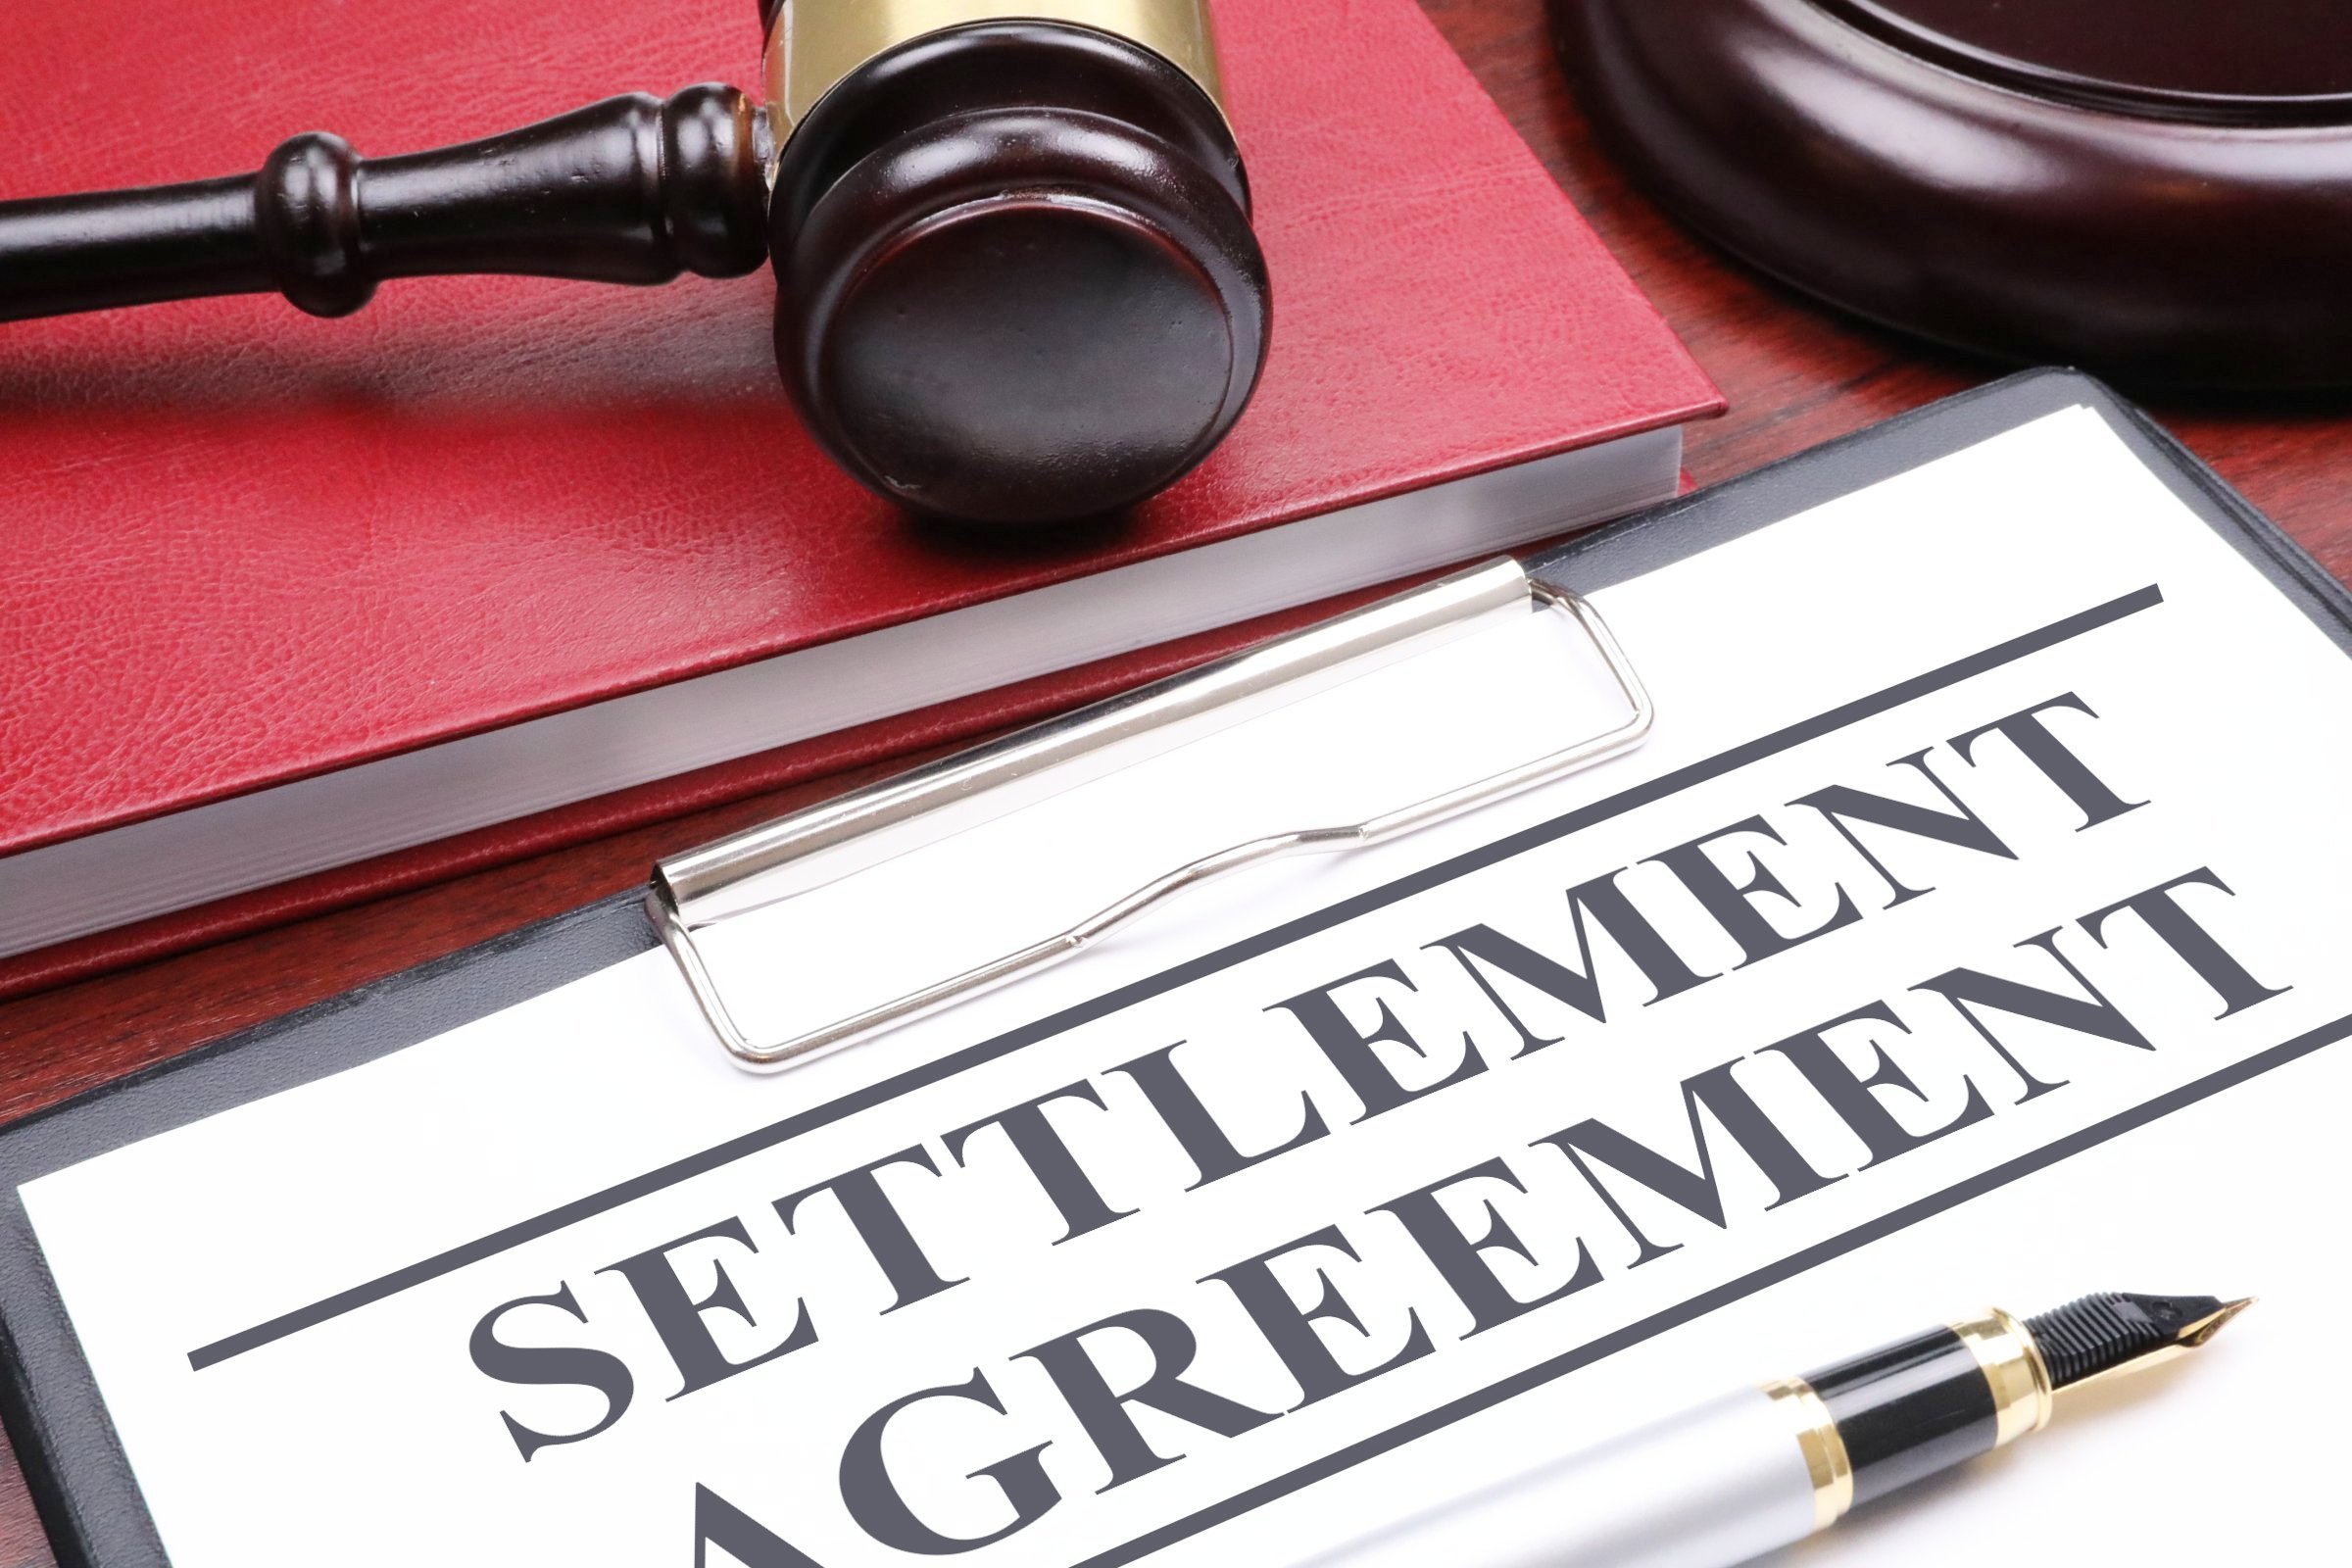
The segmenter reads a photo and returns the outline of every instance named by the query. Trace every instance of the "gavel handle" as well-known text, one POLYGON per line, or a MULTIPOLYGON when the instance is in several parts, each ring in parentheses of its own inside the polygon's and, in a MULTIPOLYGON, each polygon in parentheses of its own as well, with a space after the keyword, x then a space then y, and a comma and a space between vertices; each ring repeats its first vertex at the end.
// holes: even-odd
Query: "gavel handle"
POLYGON ((275 290, 310 314, 333 318, 360 308, 383 278, 460 272, 526 273, 637 284, 662 283, 686 270, 716 278, 752 271, 766 255, 763 125, 743 93, 725 84, 699 84, 662 101, 643 93, 615 97, 510 133, 429 152, 364 161, 334 134, 308 132, 280 144, 257 174, 114 192, 0 203, 0 321, 199 296, 275 290))

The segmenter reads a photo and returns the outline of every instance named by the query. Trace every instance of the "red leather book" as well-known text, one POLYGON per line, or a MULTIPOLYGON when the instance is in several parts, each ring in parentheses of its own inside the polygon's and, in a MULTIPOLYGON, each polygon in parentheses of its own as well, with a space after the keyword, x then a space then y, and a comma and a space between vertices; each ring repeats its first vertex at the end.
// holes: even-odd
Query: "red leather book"
MULTIPOLYGON (((1715 412, 1717 395, 1410 0, 1220 0, 1214 12, 1277 298, 1271 358, 1256 399, 1226 445, 1198 472, 1116 526, 1007 545, 899 514, 835 471, 795 426, 770 364, 768 276, 643 290, 493 276, 391 283, 356 317, 315 321, 270 296, 194 302, 0 328, 0 994, 21 991, 1066 706, 1315 615, 1383 582, 1539 538, 1672 491, 1680 422, 1715 412)), ((249 171, 289 131, 331 128, 370 155, 466 140, 621 91, 758 77, 753 0, 15 0, 0 62, 0 199, 249 171)))

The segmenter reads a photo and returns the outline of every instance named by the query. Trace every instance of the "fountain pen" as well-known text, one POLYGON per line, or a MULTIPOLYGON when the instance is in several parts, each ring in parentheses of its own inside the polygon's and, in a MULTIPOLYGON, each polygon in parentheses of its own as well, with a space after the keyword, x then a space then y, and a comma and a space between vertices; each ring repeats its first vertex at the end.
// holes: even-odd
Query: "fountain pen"
POLYGON ((2022 1319, 1996 1308, 1804 1375, 1746 1390, 1548 1464, 1358 1544, 1312 1557, 1312 1568, 1728 1568, 1826 1528, 1853 1507, 2042 1428, 2065 1390, 2158 1364, 2202 1345, 2251 1300, 2107 1293, 2022 1319))

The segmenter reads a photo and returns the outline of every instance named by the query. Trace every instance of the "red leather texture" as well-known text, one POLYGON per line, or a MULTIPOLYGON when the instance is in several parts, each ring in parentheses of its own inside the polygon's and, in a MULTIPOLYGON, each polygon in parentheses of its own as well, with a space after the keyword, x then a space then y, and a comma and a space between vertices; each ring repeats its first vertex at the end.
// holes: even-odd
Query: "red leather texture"
POLYGON ((1410 583, 1367 589, 822 737, 621 792, 0 960, 0 999, 25 994, 195 947, 372 900, 748 796, 933 747, 948 746, 1087 703, 1346 612, 1410 583))
MULTIPOLYGON (((1214 9, 1277 297, 1272 356, 1256 400, 1225 447, 1188 480, 1110 530, 1004 546, 898 514, 834 471, 795 426, 769 360, 770 280, 685 281, 653 291, 510 277, 393 281, 356 317, 315 321, 271 296, 203 301, 0 327, 0 851, 8 853, 1501 465, 1714 412, 1717 395, 1410 0, 1222 0, 1214 9)), ((288 132, 326 127, 374 155, 467 139, 620 91, 756 78, 760 34, 750 0, 13 0, 0 58, 0 198, 250 171, 288 132)), ((1126 675, 1096 669, 752 761, 321 879, 334 903, 1064 703, 1126 675)), ((175 920, 183 936, 75 944, 119 957, 223 931, 220 909, 175 920)), ((318 904, 282 889, 238 902, 245 927, 318 904)))

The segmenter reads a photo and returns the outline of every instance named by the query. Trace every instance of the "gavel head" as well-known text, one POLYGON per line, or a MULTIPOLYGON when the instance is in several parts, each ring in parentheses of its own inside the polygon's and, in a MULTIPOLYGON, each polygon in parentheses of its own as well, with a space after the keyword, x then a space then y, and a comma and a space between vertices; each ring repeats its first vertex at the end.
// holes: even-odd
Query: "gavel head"
POLYGON ((1258 378, 1267 341, 1268 288, 1240 155, 1223 116, 1202 0, 1034 0, 1019 8, 971 0, 766 0, 768 115, 777 139, 769 242, 779 284, 775 341, 780 373, 809 428, 839 463, 869 486, 918 509, 993 524, 1049 523, 1113 511, 1161 489, 1203 459, 1239 416, 1258 378))

